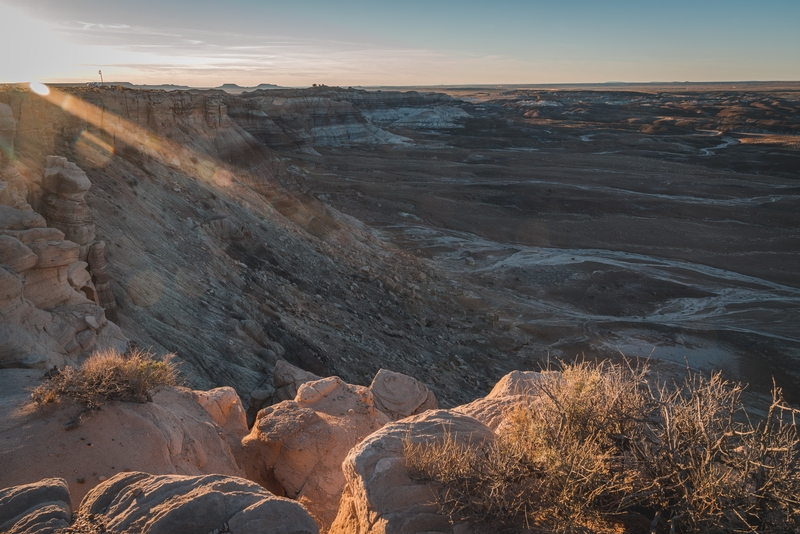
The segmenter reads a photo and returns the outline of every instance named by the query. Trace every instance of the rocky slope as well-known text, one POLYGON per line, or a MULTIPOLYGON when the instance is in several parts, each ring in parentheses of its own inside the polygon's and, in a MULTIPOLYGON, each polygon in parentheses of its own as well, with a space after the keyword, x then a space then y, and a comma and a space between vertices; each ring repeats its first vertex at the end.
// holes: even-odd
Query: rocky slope
MULTIPOLYGON (((16 123, 16 130, 6 135, 13 143, 13 170, 27 186, 26 201, 63 226, 50 204, 56 199, 45 178, 49 155, 62 157, 85 171, 92 187, 82 193, 94 225, 93 247, 88 247, 88 263, 103 245, 107 266, 93 266, 93 284, 107 311, 115 305, 116 322, 130 340, 160 352, 176 352, 193 387, 233 386, 249 404, 250 393, 270 389, 273 366, 280 357, 318 375, 337 374, 352 383, 368 384, 380 367, 408 373, 431 385, 445 404, 463 401, 486 386, 464 363, 481 352, 480 346, 454 352, 442 351, 442 344, 454 344, 453 336, 484 337, 486 322, 482 313, 472 314, 449 295, 449 287, 429 265, 388 245, 376 232, 319 202, 305 187, 303 170, 285 166, 283 159, 241 114, 241 109, 266 109, 284 137, 298 139, 298 131, 312 132, 294 148, 327 143, 352 123, 373 134, 348 138, 350 142, 382 143, 389 139, 366 116, 412 109, 422 114, 445 107, 458 116, 458 102, 447 96, 336 90, 273 91, 236 97, 202 93, 136 91, 119 88, 76 89, 40 97, 21 87, 0 88, 7 124, 16 123)), ((87 215, 83 212, 72 218, 77 241, 88 241, 87 215)), ((513 345, 523 342, 512 335, 505 343, 513 345)), ((77 244, 79 258, 88 244, 77 244)))

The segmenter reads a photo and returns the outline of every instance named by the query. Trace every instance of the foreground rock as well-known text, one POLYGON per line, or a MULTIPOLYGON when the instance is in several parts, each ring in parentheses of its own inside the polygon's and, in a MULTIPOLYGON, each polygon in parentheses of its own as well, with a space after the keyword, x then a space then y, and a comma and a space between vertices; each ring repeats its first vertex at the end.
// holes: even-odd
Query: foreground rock
POLYGON ((555 371, 536 372, 532 371, 521 371, 515 370, 501 378, 486 397, 477 399, 467 404, 456 407, 452 411, 467 415, 476 419, 495 431, 502 425, 509 412, 522 406, 529 405, 539 391, 537 386, 545 375, 549 373, 561 374, 555 371))
POLYGON ((380 369, 376 375, 370 387, 374 398, 376 407, 393 420, 397 420, 429 410, 438 408, 438 403, 434 394, 424 385, 412 377, 384 369, 380 369))
POLYGON ((71 521, 71 501, 66 481, 62 479, 45 479, 34 483, 12 487, 0 490, 0 532, 7 534, 26 534, 54 532, 58 529, 68 527, 71 521))
POLYGON ((152 402, 142 404, 119 402, 103 406, 100 410, 84 413, 81 406, 65 401, 40 408, 30 401, 29 389, 38 383, 41 372, 22 369, 0 370, 0 389, 3 393, 0 408, 0 488, 34 482, 45 478, 58 477, 66 480, 73 498, 76 502, 100 482, 126 470, 146 471, 151 473, 197 475, 214 473, 237 476, 244 475, 233 454, 245 429, 237 424, 237 414, 241 414, 242 409, 228 406, 227 417, 223 410, 214 410, 214 417, 196 401, 197 394, 186 388, 174 387, 158 388, 152 391, 152 402))
POLYGON ((337 377, 319 378, 281 360, 275 365, 274 382, 278 389, 277 399, 293 390, 297 392, 292 400, 287 400, 261 410, 249 435, 243 440, 249 477, 302 502, 325 531, 330 526, 336 516, 345 480, 342 470, 342 462, 353 447, 387 423, 437 406, 436 398, 427 387, 411 377, 382 369, 377 373, 370 387, 351 385, 337 377))
MULTIPOLYGON (((544 373, 513 371, 501 379, 487 396, 449 410, 429 410, 387 425, 367 438, 351 450, 344 461, 342 467, 346 481, 338 514, 330 529, 330 533, 393 534, 427 532, 482 532, 482 526, 463 524, 455 527, 446 515, 441 514, 436 504, 436 486, 411 479, 406 466, 405 447, 406 439, 415 444, 441 442, 447 435, 462 443, 480 444, 494 439, 494 432, 503 425, 512 411, 531 402, 537 393, 536 389, 544 373)), ((402 375, 397 377, 382 370, 376 377, 372 387, 381 382, 395 389, 394 399, 406 399, 413 404, 424 397, 422 390, 415 396, 416 387, 406 387, 404 395, 397 386, 411 379, 402 375)))
POLYGON ((493 433, 487 426, 468 416, 444 410, 435 410, 386 425, 350 451, 342 465, 346 481, 338 513, 329 533, 346 534, 357 532, 361 534, 439 533, 449 533, 454 531, 449 518, 438 511, 435 490, 431 485, 412 480, 408 474, 404 452, 404 440, 409 439, 414 443, 429 443, 442 440, 446 434, 461 442, 481 443, 493 439, 493 433))
POLYGON ((273 395, 276 401, 290 400, 295 398, 300 386, 311 381, 319 380, 321 377, 292 365, 284 360, 278 360, 275 365, 273 372, 273 382, 276 389, 273 395))
POLYGON ((233 534, 315 534, 320 532, 313 520, 301 505, 284 498, 276 497, 255 483, 241 478, 218 475, 199 476, 153 475, 139 472, 119 473, 91 491, 80 505, 79 516, 94 517, 94 521, 104 524, 106 532, 117 534, 171 534, 181 532, 205 533, 212 532, 229 532, 233 534))
POLYGON ((350 450, 365 437, 389 422, 389 417, 376 409, 370 390, 365 387, 346 384, 337 376, 301 384, 295 400, 285 401, 260 411, 252 431, 243 441, 243 445, 253 462, 248 469, 250 478, 269 484, 277 482, 286 495, 304 504, 323 529, 328 527, 336 515, 341 492, 345 482, 341 467, 342 461, 350 450))

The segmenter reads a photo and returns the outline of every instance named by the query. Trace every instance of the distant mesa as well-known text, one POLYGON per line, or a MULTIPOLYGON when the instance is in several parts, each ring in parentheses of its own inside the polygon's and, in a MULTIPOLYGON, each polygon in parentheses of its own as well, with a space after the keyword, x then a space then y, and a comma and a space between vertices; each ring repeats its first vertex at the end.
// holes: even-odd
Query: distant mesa
POLYGON ((54 87, 74 87, 78 86, 99 87, 122 87, 132 89, 175 91, 210 90, 224 91, 229 94, 243 94, 241 93, 260 90, 283 89, 288 88, 272 84, 262 83, 256 86, 249 87, 245 86, 240 86, 234 83, 227 83, 217 87, 196 87, 184 85, 168 84, 135 84, 128 82, 110 82, 102 83, 94 81, 85 83, 58 83, 48 84, 54 87))

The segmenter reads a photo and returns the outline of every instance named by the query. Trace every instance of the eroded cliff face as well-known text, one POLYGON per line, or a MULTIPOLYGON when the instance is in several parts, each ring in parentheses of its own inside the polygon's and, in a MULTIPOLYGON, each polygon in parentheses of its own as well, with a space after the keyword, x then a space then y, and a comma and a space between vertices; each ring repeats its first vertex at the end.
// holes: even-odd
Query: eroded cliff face
POLYGON ((361 90, 319 87, 308 90, 276 90, 247 93, 230 100, 229 112, 234 121, 267 145, 278 148, 312 148, 316 146, 337 146, 357 144, 380 144, 399 145, 412 143, 412 139, 384 129, 389 126, 414 129, 457 128, 457 121, 469 115, 458 106, 455 99, 443 94, 408 92, 369 92, 361 90))
POLYGON ((14 159, 15 122, 8 106, 0 103, 1 130, 3 151, 0 155, 0 320, 0 369, 17 367, 38 368, 76 364, 93 351, 111 348, 124 350, 126 340, 117 326, 109 322, 100 304, 85 260, 94 237, 91 214, 82 198, 92 185, 82 171, 62 158, 50 159, 43 180, 47 187, 51 218, 48 222, 27 203, 28 192, 27 181, 17 169, 14 159), (70 233, 71 241, 65 234, 70 233))
MULTIPOLYGON (((46 203, 49 194, 42 180, 49 155, 63 156, 84 169, 93 186, 83 195, 95 223, 95 243, 105 244, 106 269, 94 265, 91 246, 87 255, 98 296, 111 289, 117 309, 117 323, 129 339, 159 352, 174 351, 183 363, 182 370, 194 387, 234 386, 246 401, 252 392, 271 389, 273 367, 279 357, 321 376, 337 374, 349 382, 367 384, 380 367, 408 373, 427 383, 438 380, 437 394, 446 404, 468 399, 481 383, 459 377, 458 362, 440 352, 440 338, 427 328, 436 324, 437 334, 460 328, 449 320, 453 302, 445 298, 436 272, 416 258, 397 251, 360 223, 331 209, 302 189, 302 173, 286 171, 280 156, 228 116, 232 108, 240 109, 245 99, 212 94, 139 91, 112 88, 75 90, 43 98, 19 88, 0 88, 0 102, 7 103, 18 126, 14 135, 14 165, 27 187, 27 200, 36 207, 46 203)), ((322 104, 315 95, 283 101, 308 120, 336 123, 323 137, 347 127, 342 115, 309 112, 309 108, 355 113, 356 104, 377 109, 387 103, 340 100, 322 104)), ((286 137, 295 123, 275 111, 277 94, 267 107, 286 137)), ((380 130, 357 117, 353 119, 370 132, 380 130)), ((426 97, 413 96, 409 104, 428 102, 426 97)), ((364 140, 383 143, 382 134, 364 140)), ((265 95, 250 97, 264 104, 265 95)))

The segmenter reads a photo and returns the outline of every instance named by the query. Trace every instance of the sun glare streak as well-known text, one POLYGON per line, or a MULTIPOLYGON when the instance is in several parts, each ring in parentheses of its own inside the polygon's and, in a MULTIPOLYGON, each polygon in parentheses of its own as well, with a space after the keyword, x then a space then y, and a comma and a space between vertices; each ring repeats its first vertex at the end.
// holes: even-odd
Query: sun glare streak
POLYGON ((50 88, 46 85, 42 83, 33 81, 29 83, 30 90, 41 96, 46 96, 50 94, 50 88))
POLYGON ((107 136, 108 142, 102 141, 104 147, 112 153, 118 141, 136 148, 141 152, 167 166, 179 169, 210 184, 223 187, 232 185, 233 177, 228 170, 211 159, 181 145, 160 137, 148 130, 66 92, 38 84, 48 90, 40 92, 35 89, 33 82, 30 89, 52 104, 96 127, 107 136))

